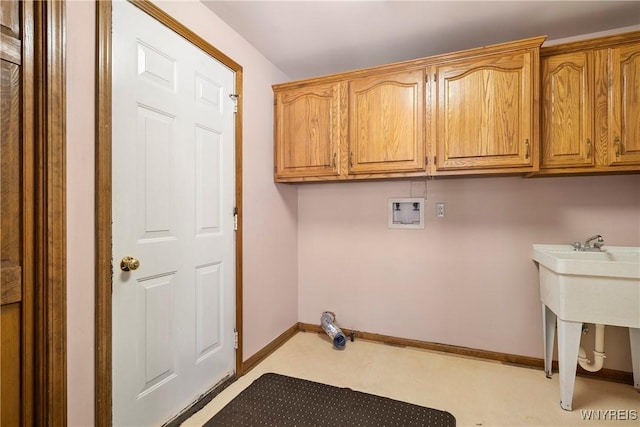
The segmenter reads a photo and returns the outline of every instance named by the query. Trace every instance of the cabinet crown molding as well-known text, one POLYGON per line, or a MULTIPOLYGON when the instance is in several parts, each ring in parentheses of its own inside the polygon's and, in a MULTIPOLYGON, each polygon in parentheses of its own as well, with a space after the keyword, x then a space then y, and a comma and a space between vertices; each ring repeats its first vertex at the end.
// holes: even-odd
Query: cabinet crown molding
POLYGON ((640 41, 640 31, 634 31, 636 32, 631 32, 602 37, 593 38, 566 43, 555 44, 548 46, 542 46, 540 52, 541 57, 544 57, 590 49, 600 49, 627 43, 637 42, 640 41))
POLYGON ((272 85, 273 92, 286 90, 310 84, 333 82, 375 74, 391 73, 423 68, 444 62, 449 62, 457 60, 466 60, 496 54, 541 47, 542 43, 546 40, 546 36, 538 36, 521 40, 473 48, 465 50, 419 58, 395 63, 321 76, 272 85))

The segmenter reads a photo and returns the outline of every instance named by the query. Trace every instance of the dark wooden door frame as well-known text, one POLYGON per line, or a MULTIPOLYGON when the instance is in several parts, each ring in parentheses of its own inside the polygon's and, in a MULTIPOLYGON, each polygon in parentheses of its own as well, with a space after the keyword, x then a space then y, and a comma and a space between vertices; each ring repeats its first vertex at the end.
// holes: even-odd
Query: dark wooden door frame
MULTIPOLYGON (((112 219, 111 215, 112 199, 111 179, 112 175, 111 148, 112 63, 111 0, 103 0, 96 3, 96 145, 96 219, 96 264, 95 385, 95 426, 112 426, 112 261, 111 236, 112 219)), ((242 182, 242 67, 237 63, 159 8, 147 0, 128 0, 133 4, 235 72, 235 82, 236 92, 239 96, 235 127, 235 198, 238 211, 238 228, 236 234, 236 283, 235 287, 236 299, 236 330, 238 334, 238 347, 236 353, 236 376, 242 375, 242 182)))
POLYGON ((33 385, 32 393, 23 394, 24 403, 32 406, 33 410, 23 416, 24 425, 63 426, 67 421, 66 318, 66 184, 65 159, 66 123, 65 17, 65 1, 46 0, 23 3, 25 13, 33 16, 32 26, 24 29, 23 59, 25 64, 23 98, 25 102, 24 117, 33 117, 33 123, 25 123, 25 138, 32 138, 32 144, 25 140, 25 149, 33 151, 25 154, 32 159, 25 166, 25 173, 33 176, 33 192, 32 196, 33 216, 26 221, 33 221, 33 261, 34 271, 32 293, 32 317, 24 320, 27 328, 33 331, 33 341, 25 340, 27 358, 32 356, 33 376, 28 383, 33 385))

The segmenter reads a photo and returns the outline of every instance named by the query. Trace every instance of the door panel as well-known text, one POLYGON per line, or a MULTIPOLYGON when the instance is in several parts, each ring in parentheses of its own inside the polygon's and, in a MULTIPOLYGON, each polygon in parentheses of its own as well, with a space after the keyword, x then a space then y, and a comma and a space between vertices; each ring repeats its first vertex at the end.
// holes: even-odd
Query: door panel
POLYGON ((235 366, 234 334, 235 284, 233 213, 235 187, 234 176, 234 101, 228 96, 234 89, 234 73, 128 2, 113 2, 113 9, 113 250, 114 261, 113 306, 113 421, 115 425, 159 425, 178 413, 221 380, 233 374, 235 366), (119 269, 120 259, 131 255, 141 261, 138 269, 129 272, 119 269))
POLYGON ((354 174, 363 173, 377 173, 411 171, 420 171, 425 169, 424 143, 423 131, 424 125, 424 83, 425 79, 423 70, 414 70, 409 72, 401 72, 393 74, 367 77, 355 79, 349 82, 349 172, 354 174))
POLYGON ((21 90, 22 86, 20 30, 21 26, 20 2, 16 1, 3 1, 0 5, 0 82, 0 199, 1 203, 0 226, 0 414, 0 426, 20 426, 24 406, 21 398, 24 390, 21 378, 23 373, 23 368, 29 368, 23 365, 23 336, 26 332, 23 328, 23 281, 25 225, 24 216, 23 189, 28 189, 29 181, 23 179, 23 126, 21 90))
POLYGON ((633 164, 640 164, 640 104, 640 44, 636 43, 628 45, 609 49, 609 55, 611 75, 609 80, 611 83, 609 99, 610 99, 609 112, 610 116, 609 125, 610 163, 614 165, 633 164))
POLYGON ((135 180, 137 184, 136 193, 144 195, 143 197, 136 199, 138 218, 137 231, 140 238, 149 241, 160 238, 175 236, 173 223, 175 219, 171 212, 172 201, 173 197, 171 184, 172 174, 172 147, 175 143, 173 135, 174 130, 172 113, 153 111, 152 107, 138 106, 137 115, 138 113, 137 141, 135 155, 137 176, 135 180))
POLYGON ((592 118, 594 114, 593 105, 593 96, 592 52, 574 52, 565 54, 542 59, 543 96, 542 111, 542 154, 541 167, 589 166, 594 164, 594 146, 593 125, 592 118))
POLYGON ((531 166, 533 161, 532 149, 533 143, 533 95, 531 87, 533 55, 529 50, 522 53, 502 54, 437 66, 436 105, 435 116, 436 120, 437 170, 508 168, 531 166))
POLYGON ((196 312, 196 345, 197 349, 196 354, 198 363, 211 356, 214 351, 220 347, 222 334, 221 328, 222 324, 217 314, 221 312, 220 307, 222 303, 222 291, 221 287, 223 280, 221 276, 222 270, 220 264, 214 263, 214 264, 202 266, 196 268, 196 299, 197 303, 196 312))
POLYGON ((0 426, 16 426, 20 425, 21 403, 21 363, 20 365, 21 356, 20 334, 21 328, 21 302, 6 304, 3 300, 0 310, 0 344, 1 348, 0 357, 0 372, 1 376, 0 385, 0 426))
POLYGON ((208 129, 196 127, 196 161, 195 170, 196 198, 195 202, 196 220, 196 229, 195 231, 198 236, 206 237, 208 234, 220 232, 220 221, 221 211, 220 196, 221 186, 219 172, 222 168, 220 151, 222 147, 221 146, 220 134, 208 129))
POLYGON ((138 306, 136 312, 139 319, 133 319, 138 326, 136 343, 138 347, 137 354, 143 358, 142 364, 144 375, 138 375, 141 382, 138 386, 140 391, 137 397, 141 398, 176 376, 174 361, 176 350, 174 340, 174 318, 168 314, 173 312, 172 307, 175 280, 174 279, 175 274, 166 274, 158 277, 139 279, 137 285, 137 298, 138 306))
POLYGON ((343 113, 340 104, 343 91, 341 83, 311 85, 275 93, 275 175, 276 179, 283 178, 327 176, 340 176, 340 136, 343 113))

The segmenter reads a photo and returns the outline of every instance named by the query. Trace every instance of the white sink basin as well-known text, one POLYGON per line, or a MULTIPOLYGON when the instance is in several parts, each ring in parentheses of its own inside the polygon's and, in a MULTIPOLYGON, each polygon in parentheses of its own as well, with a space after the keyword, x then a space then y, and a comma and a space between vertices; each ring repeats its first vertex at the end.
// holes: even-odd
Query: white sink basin
POLYGON ((606 246, 606 252, 587 252, 575 251, 571 245, 549 245, 533 244, 533 259, 539 263, 541 301, 548 307, 562 320, 620 326, 625 327, 640 328, 640 247, 624 247, 606 246))
POLYGON ((640 247, 606 247, 606 252, 575 251, 571 245, 544 245, 534 244, 533 259, 556 273, 567 274, 640 279, 640 247))

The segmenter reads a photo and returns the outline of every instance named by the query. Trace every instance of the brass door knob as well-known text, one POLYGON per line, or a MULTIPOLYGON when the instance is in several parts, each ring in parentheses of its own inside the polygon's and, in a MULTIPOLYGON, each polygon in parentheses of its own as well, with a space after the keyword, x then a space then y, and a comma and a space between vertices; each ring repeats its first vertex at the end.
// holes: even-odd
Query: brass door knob
POLYGON ((141 265, 140 264, 139 260, 133 257, 127 256, 121 260, 120 268, 124 271, 132 271, 137 269, 141 265))

